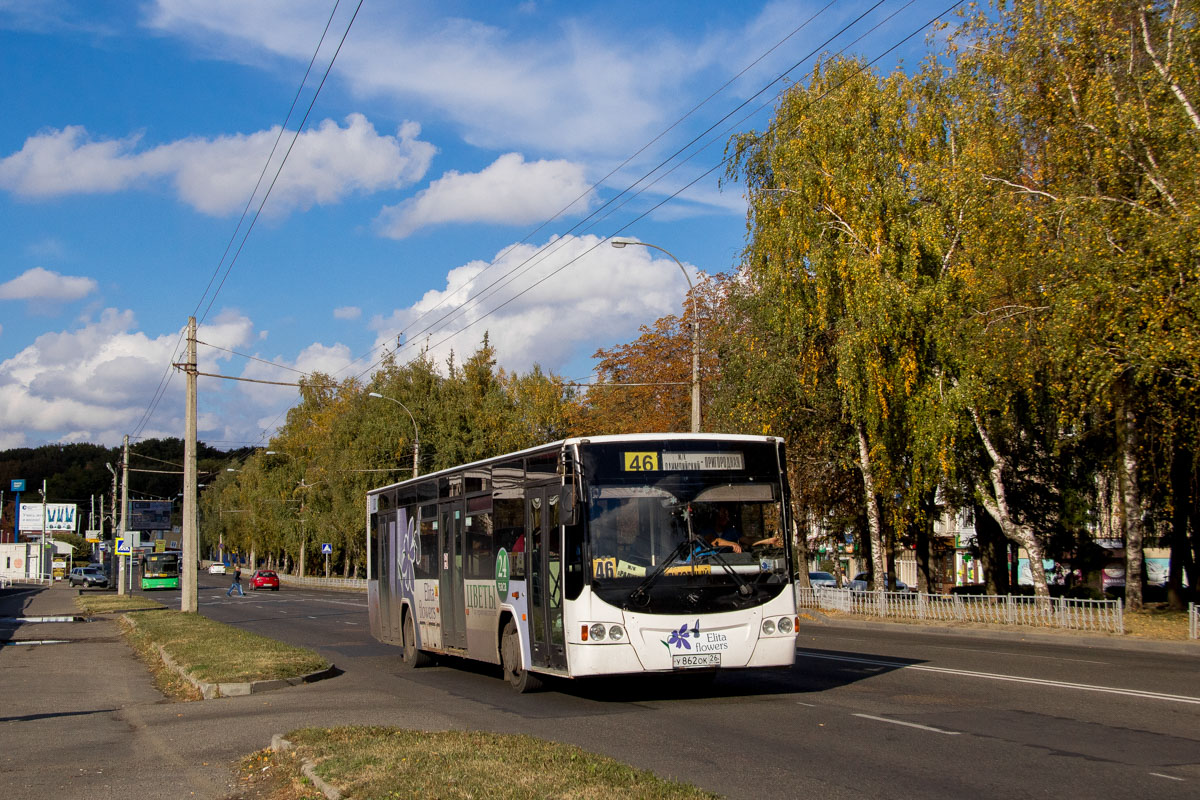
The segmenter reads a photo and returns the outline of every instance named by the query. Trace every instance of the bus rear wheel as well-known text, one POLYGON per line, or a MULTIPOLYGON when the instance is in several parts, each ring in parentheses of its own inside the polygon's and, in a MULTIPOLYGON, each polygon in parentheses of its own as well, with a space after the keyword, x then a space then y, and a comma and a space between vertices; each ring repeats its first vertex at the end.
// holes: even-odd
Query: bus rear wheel
POLYGON ((403 628, 402 664, 408 668, 418 668, 428 666, 433 662, 429 654, 417 648, 415 633, 415 624, 411 613, 405 613, 403 628))
POLYGON ((525 693, 539 690, 542 684, 541 679, 522 668, 520 642, 515 623, 511 618, 506 624, 502 633, 501 646, 501 660, 505 678, 513 689, 519 693, 525 693))

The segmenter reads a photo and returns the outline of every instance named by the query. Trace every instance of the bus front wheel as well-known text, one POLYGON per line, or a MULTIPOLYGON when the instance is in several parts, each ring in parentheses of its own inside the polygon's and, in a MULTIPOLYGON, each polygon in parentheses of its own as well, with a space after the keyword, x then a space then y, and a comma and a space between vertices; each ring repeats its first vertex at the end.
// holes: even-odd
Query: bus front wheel
POLYGON ((407 668, 416 668, 428 666, 433 661, 429 654, 417 648, 415 632, 415 624, 411 613, 406 613, 404 618, 403 633, 402 662, 407 668))
POLYGON ((502 634, 501 647, 501 658, 504 674, 511 687, 519 693, 523 693, 535 691, 541 688, 541 679, 525 670, 521 664, 521 651, 520 642, 515 623, 511 618, 506 624, 502 634))

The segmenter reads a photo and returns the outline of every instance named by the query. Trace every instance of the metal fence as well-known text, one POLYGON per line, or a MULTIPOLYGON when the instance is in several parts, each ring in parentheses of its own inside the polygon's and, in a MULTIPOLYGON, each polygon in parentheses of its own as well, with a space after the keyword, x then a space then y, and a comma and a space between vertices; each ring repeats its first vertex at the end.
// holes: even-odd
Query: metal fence
POLYGON ((1200 639, 1200 607, 1193 603, 1189 603, 1188 615, 1189 621, 1189 639, 1200 639))
POLYGON ((329 578, 310 576, 300 577, 279 572, 278 575, 282 583, 290 585, 329 589, 337 589, 351 591, 367 591, 367 582, 365 578, 329 578))
POLYGON ((1042 600, 1029 596, 995 595, 931 595, 922 593, 870 591, 864 592, 824 587, 806 588, 797 587, 797 606, 803 608, 816 608, 885 618, 927 621, 951 621, 1031 626, 1116 633, 1123 633, 1123 606, 1120 600, 1096 600, 1061 598, 1042 600))

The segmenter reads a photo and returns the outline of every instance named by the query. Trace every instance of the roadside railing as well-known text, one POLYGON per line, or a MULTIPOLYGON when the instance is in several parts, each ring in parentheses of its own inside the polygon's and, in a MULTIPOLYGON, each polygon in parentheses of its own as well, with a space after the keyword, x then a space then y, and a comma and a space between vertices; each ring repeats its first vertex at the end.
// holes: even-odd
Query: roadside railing
POLYGON ((1189 621, 1189 639, 1200 639, 1200 607, 1193 603, 1189 603, 1188 615, 1189 621))
POLYGON ((296 586, 353 591, 367 591, 367 582, 365 578, 339 578, 333 577, 329 578, 309 576, 301 577, 278 572, 281 583, 296 586))
POLYGON ((906 592, 860 591, 824 587, 806 588, 797 587, 797 607, 814 608, 887 618, 937 622, 948 621, 1017 625, 1124 634, 1122 601, 1063 598, 1040 599, 1030 596, 996 595, 936 595, 906 592))

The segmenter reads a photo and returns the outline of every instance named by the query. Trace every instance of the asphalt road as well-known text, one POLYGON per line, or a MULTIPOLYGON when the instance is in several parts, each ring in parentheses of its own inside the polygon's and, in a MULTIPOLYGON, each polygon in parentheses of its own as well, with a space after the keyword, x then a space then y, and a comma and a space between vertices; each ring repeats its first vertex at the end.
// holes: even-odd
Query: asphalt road
MULTIPOLYGON (((794 796, 847 797, 1107 797, 1129 792, 1138 797, 1199 797, 1200 786, 1200 654, 1176 655, 1068 644, 1035 636, 999 639, 908 630, 808 624, 801 628, 796 666, 790 671, 722 674, 711 687, 690 691, 661 680, 629 679, 556 683, 540 694, 517 696, 500 679, 498 669, 455 660, 426 670, 405 671, 395 649, 370 639, 363 595, 296 589, 225 598, 227 579, 209 575, 202 579, 201 612, 213 618, 319 651, 346 672, 317 691, 387 697, 381 715, 427 714, 435 727, 466 727, 533 734, 579 745, 732 797, 794 796)), ((350 715, 324 713, 311 724, 354 722, 350 715)))

